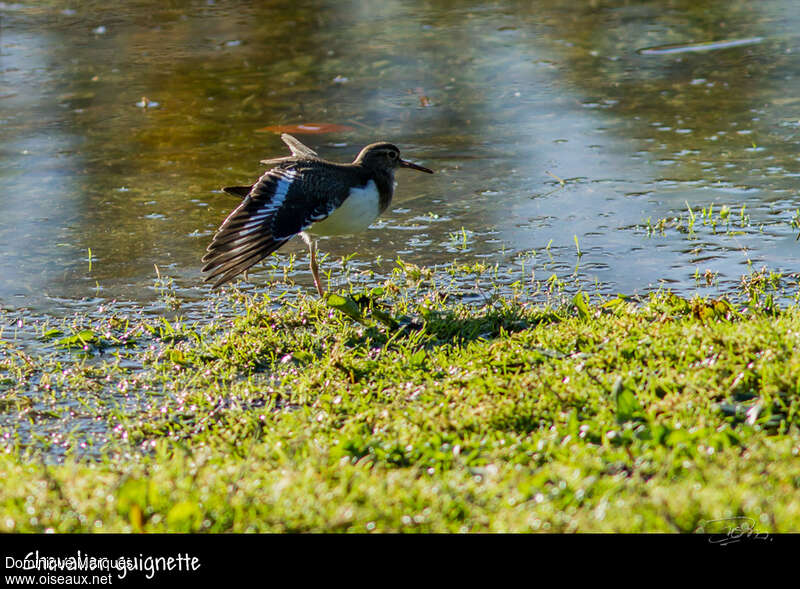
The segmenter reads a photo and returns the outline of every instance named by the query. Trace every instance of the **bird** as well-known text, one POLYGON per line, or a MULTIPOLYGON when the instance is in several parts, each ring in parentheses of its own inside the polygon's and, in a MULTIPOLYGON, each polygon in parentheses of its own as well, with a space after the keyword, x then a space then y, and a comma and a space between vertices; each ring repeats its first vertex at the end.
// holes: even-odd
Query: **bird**
POLYGON ((299 234, 309 248, 310 266, 316 289, 321 298, 325 296, 319 276, 316 236, 345 235, 364 231, 389 207, 396 184, 393 173, 400 167, 433 174, 433 170, 402 159, 398 148, 391 143, 383 141, 370 144, 363 148, 352 163, 342 164, 323 160, 314 150, 285 132, 281 138, 291 151, 291 156, 262 160, 262 164, 272 166, 251 186, 231 186, 223 188, 225 192, 243 198, 242 202, 228 215, 216 232, 202 259, 206 282, 213 281, 212 288, 217 288, 246 271, 299 234))

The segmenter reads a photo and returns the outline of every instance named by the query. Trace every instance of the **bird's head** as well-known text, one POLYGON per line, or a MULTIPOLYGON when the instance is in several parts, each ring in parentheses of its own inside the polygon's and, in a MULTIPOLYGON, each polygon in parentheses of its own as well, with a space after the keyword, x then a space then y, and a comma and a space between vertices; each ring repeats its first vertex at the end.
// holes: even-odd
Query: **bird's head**
POLYGON ((399 150, 395 145, 385 142, 381 142, 371 144, 363 148, 353 163, 360 164, 371 169, 385 170, 391 172, 400 167, 412 169, 428 173, 433 173, 433 171, 424 167, 401 159, 399 150))

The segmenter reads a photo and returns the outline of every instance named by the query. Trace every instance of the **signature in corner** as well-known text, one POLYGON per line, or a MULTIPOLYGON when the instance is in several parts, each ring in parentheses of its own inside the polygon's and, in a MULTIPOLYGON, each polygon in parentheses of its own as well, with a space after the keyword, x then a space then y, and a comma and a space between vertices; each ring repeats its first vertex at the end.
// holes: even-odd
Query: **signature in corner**
POLYGON ((771 537, 766 533, 756 531, 755 528, 756 523, 754 519, 742 516, 701 521, 696 531, 702 533, 707 533, 711 535, 709 542, 713 544, 717 544, 724 546, 736 543, 744 539, 751 540, 766 540, 771 541, 771 537))

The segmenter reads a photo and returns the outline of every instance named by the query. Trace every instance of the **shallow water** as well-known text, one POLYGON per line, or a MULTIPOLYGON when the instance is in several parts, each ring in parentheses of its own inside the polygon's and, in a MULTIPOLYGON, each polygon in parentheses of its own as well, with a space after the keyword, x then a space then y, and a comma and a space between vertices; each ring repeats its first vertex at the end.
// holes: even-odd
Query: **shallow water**
MULTIPOLYGON (((396 203, 377 225, 361 236, 325 239, 319 245, 330 261, 355 252, 355 266, 382 271, 375 258, 425 264, 497 262, 511 277, 525 251, 536 278, 578 276, 601 292, 641 293, 664 285, 681 294, 723 292, 736 287, 742 275, 764 266, 790 277, 800 271, 800 244, 796 239, 800 75, 798 13, 790 0, 710 2, 340 2, 141 2, 112 7, 102 2, 0 2, 0 187, 0 306, 49 314, 69 314, 113 299, 148 304, 158 313, 155 265, 187 303, 209 298, 199 261, 214 231, 236 201, 218 190, 220 186, 253 182, 263 170, 258 160, 287 153, 284 144, 265 126, 316 122, 347 125, 352 131, 297 136, 330 160, 349 161, 364 144, 383 138, 397 143, 407 158, 437 170, 435 176, 400 171, 396 203), (683 230, 648 231, 648 222, 681 217, 683 230), (712 207, 717 227, 702 223, 701 209, 712 207), (729 208, 729 225, 719 222, 723 204, 729 208), (697 217, 693 232, 685 232, 691 210, 697 217), (708 270, 714 278, 708 283, 695 278, 708 270)), ((293 253, 300 257, 293 277, 314 292, 299 238, 279 252, 281 264, 293 253)), ((248 277, 256 289, 267 273, 257 270, 248 277)))

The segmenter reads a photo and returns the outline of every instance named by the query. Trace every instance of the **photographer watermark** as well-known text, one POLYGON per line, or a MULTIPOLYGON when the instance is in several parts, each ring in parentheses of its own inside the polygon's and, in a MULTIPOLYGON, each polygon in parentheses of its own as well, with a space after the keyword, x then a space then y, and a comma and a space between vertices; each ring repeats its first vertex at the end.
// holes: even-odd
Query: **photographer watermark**
MULTIPOLYGON (((6 572, 21 572, 28 573, 22 577, 36 578, 36 582, 43 584, 111 584, 114 577, 122 581, 131 573, 143 573, 146 579, 153 579, 158 573, 167 572, 177 573, 198 571, 201 566, 199 558, 182 552, 171 556, 153 556, 140 553, 136 556, 98 557, 85 554, 78 550, 75 556, 59 556, 41 555, 37 549, 20 557, 6 554, 4 561, 6 572), (37 579, 31 572, 41 573, 37 579), (70 578, 70 581, 60 580, 70 578)), ((27 581, 19 579, 20 584, 27 581)))
POLYGON ((750 541, 772 541, 770 534, 756 531, 756 521, 752 518, 740 516, 711 520, 702 520, 695 532, 709 534, 709 543, 725 546, 745 540, 750 541))

